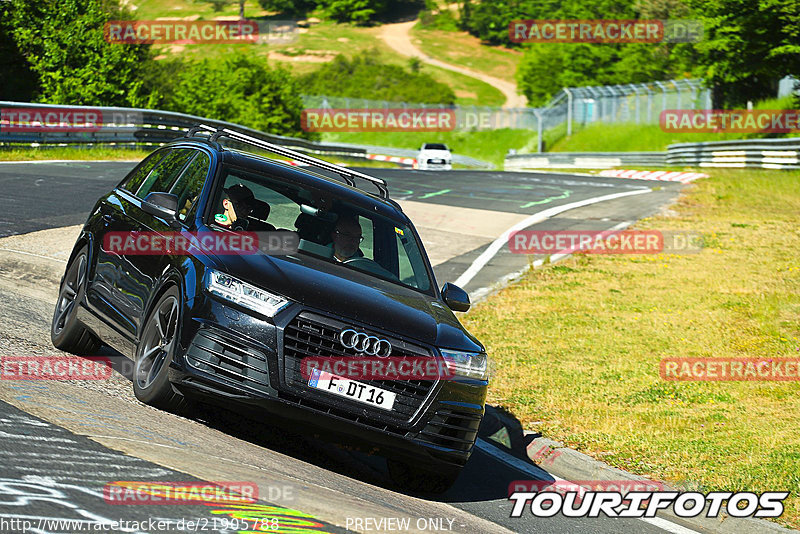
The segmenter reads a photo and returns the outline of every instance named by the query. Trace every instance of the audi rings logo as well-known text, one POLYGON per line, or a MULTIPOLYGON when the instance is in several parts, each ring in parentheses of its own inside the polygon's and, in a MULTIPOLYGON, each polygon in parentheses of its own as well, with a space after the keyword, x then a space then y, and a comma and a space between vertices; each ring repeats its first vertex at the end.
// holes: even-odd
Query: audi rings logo
POLYGON ((384 358, 389 356, 392 351, 392 347, 389 341, 383 339, 350 329, 345 329, 339 335, 339 342, 346 348, 350 348, 360 353, 377 356, 384 358))

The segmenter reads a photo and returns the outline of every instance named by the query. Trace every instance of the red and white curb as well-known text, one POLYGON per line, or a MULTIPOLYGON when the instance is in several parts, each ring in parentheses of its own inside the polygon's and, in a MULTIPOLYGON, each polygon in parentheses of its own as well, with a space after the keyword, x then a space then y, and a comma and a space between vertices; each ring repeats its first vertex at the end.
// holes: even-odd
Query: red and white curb
MULTIPOLYGON (((395 163, 402 165, 415 166, 418 161, 414 158, 402 157, 374 154, 367 154, 366 158, 371 160, 395 163)), ((293 160, 285 162, 293 166, 309 166, 306 164, 293 160)), ((343 163, 335 163, 338 165, 342 166, 346 166, 349 164, 343 163)))
POLYGON ((707 178, 709 175, 702 173, 674 171, 644 171, 613 169, 599 171, 598 176, 616 177, 632 179, 649 180, 689 183, 698 178, 707 178))
POLYGON ((403 157, 391 156, 376 154, 367 154, 367 159, 379 161, 383 161, 405 165, 414 165, 418 162, 415 158, 403 157))

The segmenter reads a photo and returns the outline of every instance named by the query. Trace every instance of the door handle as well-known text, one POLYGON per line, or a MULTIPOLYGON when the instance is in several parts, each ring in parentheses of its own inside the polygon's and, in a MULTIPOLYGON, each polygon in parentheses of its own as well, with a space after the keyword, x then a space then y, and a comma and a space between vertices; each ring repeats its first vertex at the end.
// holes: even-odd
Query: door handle
POLYGON ((103 221, 107 224, 113 223, 115 220, 115 218, 110 214, 103 214, 102 217, 103 221))

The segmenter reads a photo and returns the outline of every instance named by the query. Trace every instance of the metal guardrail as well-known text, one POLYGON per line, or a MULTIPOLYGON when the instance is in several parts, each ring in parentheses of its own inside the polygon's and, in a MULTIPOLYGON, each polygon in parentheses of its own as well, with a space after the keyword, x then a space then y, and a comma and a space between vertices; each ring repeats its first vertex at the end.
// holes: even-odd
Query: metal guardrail
POLYGON ((272 143, 307 152, 365 157, 367 151, 354 147, 346 147, 265 133, 245 126, 181 113, 150 109, 92 106, 76 106, 0 101, 0 108, 33 110, 38 109, 52 109, 68 111, 80 110, 101 112, 103 117, 103 125, 95 131, 38 131, 32 132, 3 130, 4 126, 0 126, 0 144, 57 145, 61 146, 95 144, 131 146, 156 146, 184 136, 190 128, 200 123, 204 123, 219 128, 228 128, 272 143))
POLYGON ((667 147, 666 164, 673 166, 720 167, 743 168, 800 169, 800 137, 785 138, 749 139, 709 142, 672 144, 667 147))
MULTIPOLYGON (((79 145, 83 146, 102 145, 128 147, 159 146, 185 135, 190 128, 202 123, 218 128, 225 128, 298 151, 323 155, 343 156, 367 159, 369 154, 380 154, 416 157, 418 151, 352 144, 339 144, 320 142, 265 133, 242 125, 175 112, 148 109, 94 106, 73 106, 0 101, 0 108, 7 109, 27 110, 44 109, 97 111, 103 115, 102 126, 93 131, 59 131, 44 129, 40 131, 13 131, 0 123, 0 146, 64 146, 79 145)), ((454 162, 481 168, 493 168, 492 164, 463 156, 454 155, 454 162)))
MULTIPOLYGON (((403 149, 391 147, 386 147, 371 145, 359 145, 344 143, 339 143, 338 146, 346 147, 363 148, 370 153, 377 153, 391 156, 395 156, 405 158, 416 158, 420 150, 410 149, 403 149)), ((495 168, 494 164, 466 156, 457 154, 452 154, 452 162, 456 164, 461 164, 467 166, 479 168, 491 169, 495 168)))
POLYGON ((644 166, 664 166, 666 162, 666 152, 550 152, 546 153, 526 154, 510 154, 505 157, 504 170, 518 170, 544 168, 579 168, 604 169, 623 165, 644 166))
POLYGON ((504 170, 518 170, 542 168, 588 168, 599 169, 620 166, 644 166, 657 167, 670 166, 750 168, 787 169, 800 169, 800 137, 784 138, 750 139, 692 143, 682 143, 669 145, 666 152, 603 152, 561 153, 555 152, 531 154, 510 154, 505 157, 504 170))

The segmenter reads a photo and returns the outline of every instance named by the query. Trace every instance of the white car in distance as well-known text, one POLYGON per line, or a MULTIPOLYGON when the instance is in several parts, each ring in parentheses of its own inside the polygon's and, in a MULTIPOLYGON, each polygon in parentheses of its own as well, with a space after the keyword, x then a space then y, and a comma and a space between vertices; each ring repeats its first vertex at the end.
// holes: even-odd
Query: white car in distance
POLYGON ((452 155, 449 149, 445 144, 439 143, 424 143, 421 147, 417 159, 417 168, 420 170, 452 170, 452 155))

